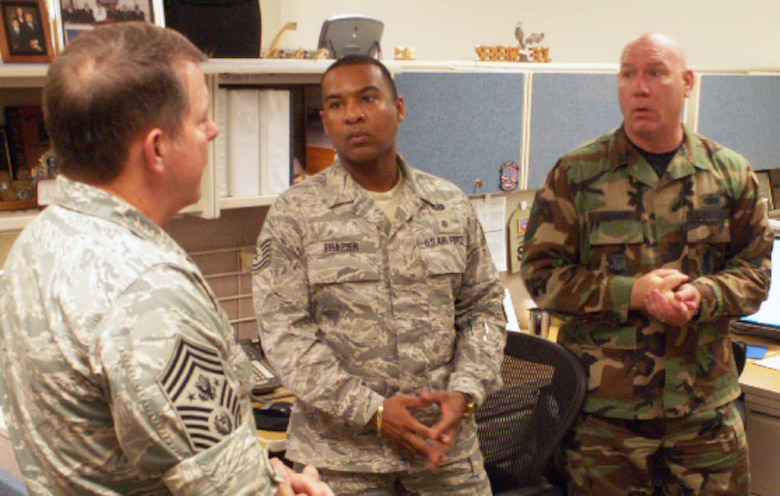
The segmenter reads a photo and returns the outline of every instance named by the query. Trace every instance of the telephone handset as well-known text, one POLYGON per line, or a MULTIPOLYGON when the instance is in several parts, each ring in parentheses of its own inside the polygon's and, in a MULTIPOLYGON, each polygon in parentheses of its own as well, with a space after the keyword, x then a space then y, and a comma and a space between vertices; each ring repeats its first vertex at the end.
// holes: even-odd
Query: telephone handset
POLYGON ((274 371, 264 354, 261 346, 258 341, 242 341, 241 347, 249 358, 253 373, 252 394, 258 396, 270 393, 282 385, 281 379, 274 371))

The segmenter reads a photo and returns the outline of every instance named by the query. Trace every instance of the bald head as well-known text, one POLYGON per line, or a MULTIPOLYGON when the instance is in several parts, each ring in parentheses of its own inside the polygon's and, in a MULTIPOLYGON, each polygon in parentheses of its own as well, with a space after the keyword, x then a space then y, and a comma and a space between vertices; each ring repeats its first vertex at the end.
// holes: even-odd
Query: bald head
POLYGON ((694 77, 692 71, 688 69, 685 53, 681 45, 667 36, 656 33, 645 33, 624 48, 621 58, 619 78, 619 100, 624 119, 624 128, 629 138, 634 144, 647 151, 655 153, 665 153, 677 149, 683 141, 682 112, 685 101, 693 87, 694 77))
POLYGON ((655 52, 656 56, 667 61, 667 63, 682 72, 688 69, 685 50, 679 42, 661 33, 648 32, 643 34, 625 46, 621 56, 621 64, 633 53, 638 52, 655 52))

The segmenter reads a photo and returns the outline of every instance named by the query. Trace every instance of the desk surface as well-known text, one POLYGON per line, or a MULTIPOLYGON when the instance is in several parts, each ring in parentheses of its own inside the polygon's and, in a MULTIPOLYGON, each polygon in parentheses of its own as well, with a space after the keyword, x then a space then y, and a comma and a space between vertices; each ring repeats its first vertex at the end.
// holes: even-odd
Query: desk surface
MULTIPOLYGON (((756 364, 757 359, 748 359, 739 381, 744 392, 749 395, 753 395, 771 400, 780 403, 780 371, 756 364)), ((757 337, 739 335, 732 338, 750 344, 763 345, 768 347, 767 357, 780 354, 780 344, 757 337)))

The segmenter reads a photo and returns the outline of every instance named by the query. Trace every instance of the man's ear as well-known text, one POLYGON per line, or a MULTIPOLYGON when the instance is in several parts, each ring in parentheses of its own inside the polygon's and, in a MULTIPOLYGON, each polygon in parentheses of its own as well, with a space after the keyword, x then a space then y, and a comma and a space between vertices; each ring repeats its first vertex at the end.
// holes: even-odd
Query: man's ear
POLYGON ((405 119, 406 113, 405 102, 402 96, 398 96, 394 104, 396 108, 399 123, 405 119))
POLYGON ((164 161, 167 149, 167 145, 164 134, 160 128, 152 128, 145 136, 143 142, 143 154, 147 168, 157 173, 163 172, 165 165, 164 161))
POLYGON ((689 97, 693 89, 695 82, 695 76, 692 70, 688 69, 683 73, 684 87, 684 95, 686 98, 689 97))

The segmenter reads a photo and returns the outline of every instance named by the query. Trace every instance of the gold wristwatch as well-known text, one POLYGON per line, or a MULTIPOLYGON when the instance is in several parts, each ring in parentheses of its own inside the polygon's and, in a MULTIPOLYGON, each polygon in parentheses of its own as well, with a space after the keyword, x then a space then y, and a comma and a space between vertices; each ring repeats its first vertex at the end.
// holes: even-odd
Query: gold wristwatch
POLYGON ((469 418, 473 417, 476 410, 477 406, 476 402, 471 395, 466 393, 462 393, 466 401, 466 408, 463 414, 463 418, 469 418))

